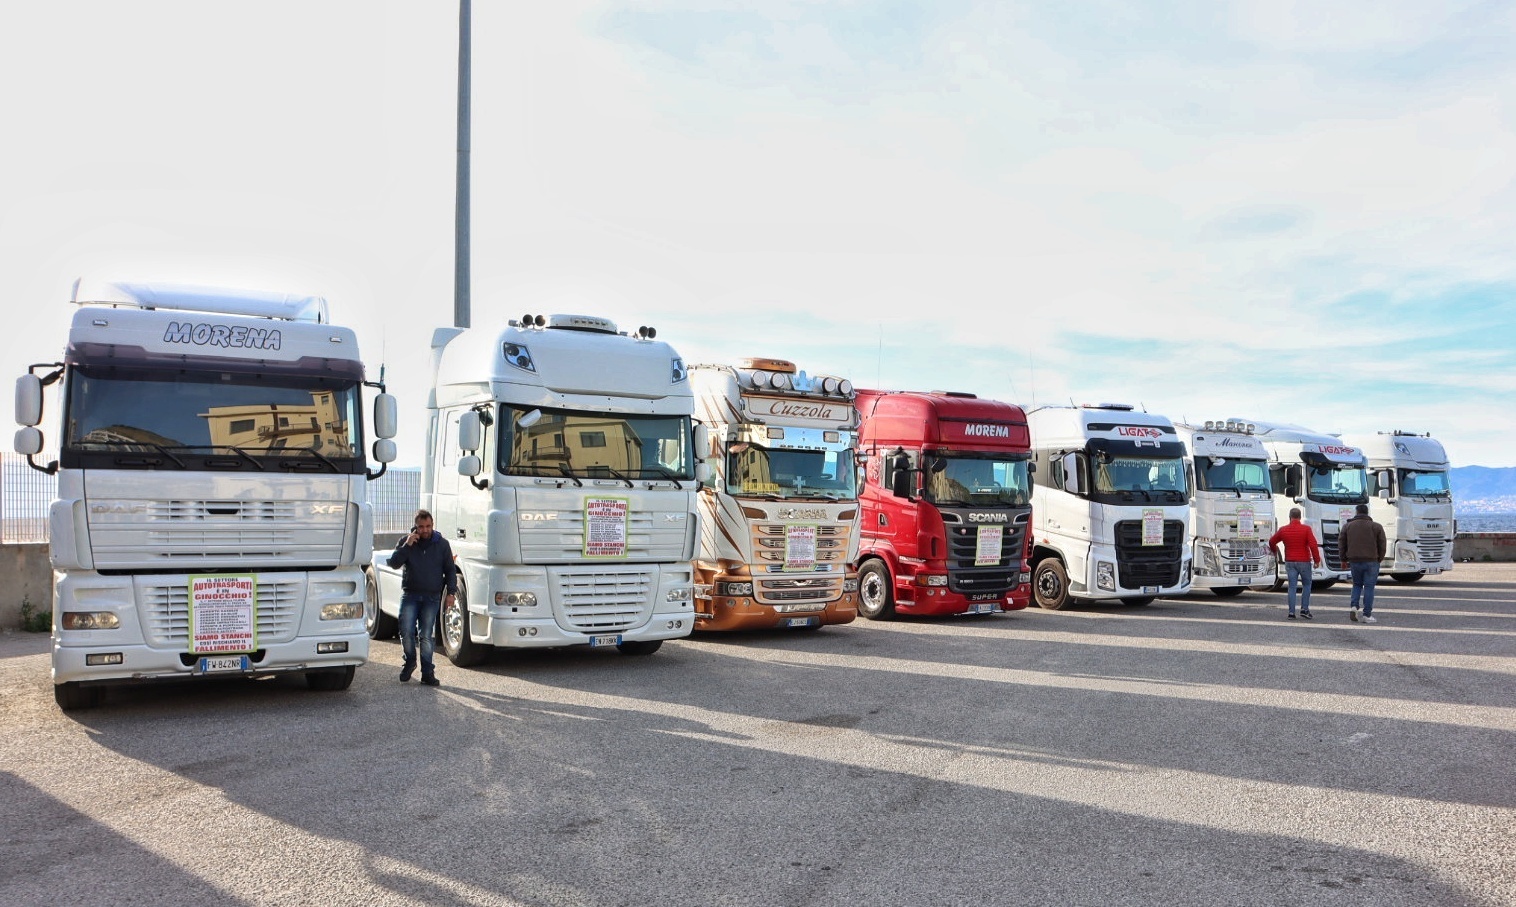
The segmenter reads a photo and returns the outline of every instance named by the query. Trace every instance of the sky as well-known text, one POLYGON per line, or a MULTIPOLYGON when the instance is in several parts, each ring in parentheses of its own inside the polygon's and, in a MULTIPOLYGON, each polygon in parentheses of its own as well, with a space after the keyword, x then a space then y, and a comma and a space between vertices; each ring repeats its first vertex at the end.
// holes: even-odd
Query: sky
MULTIPOLYGON (((607 315, 627 331, 650 324, 692 364, 770 355, 871 388, 957 390, 1026 405, 1121 401, 1178 419, 1247 418, 1346 434, 1398 429, 1433 433, 1457 465, 1516 466, 1516 52, 1516 3, 1398 0, 1195 2, 647 2, 481 3, 473 9, 472 325, 491 330, 526 312, 607 315)), ((326 296, 335 321, 355 328, 372 378, 380 368, 401 406, 400 466, 420 463, 431 331, 453 323, 453 247, 458 4, 449 0, 268 0, 0 5, 0 306, 0 374, 60 358, 74 281, 145 280, 253 288, 326 296)))

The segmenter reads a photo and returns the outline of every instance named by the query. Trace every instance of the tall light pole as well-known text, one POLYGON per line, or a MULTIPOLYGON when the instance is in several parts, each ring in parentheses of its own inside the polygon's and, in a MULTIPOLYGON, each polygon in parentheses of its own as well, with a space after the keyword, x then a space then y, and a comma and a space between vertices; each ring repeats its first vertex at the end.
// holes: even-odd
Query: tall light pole
POLYGON ((470 173, 471 45, 471 0, 460 0, 458 55, 457 161, 455 211, 455 259, 454 322, 456 327, 465 328, 470 326, 470 173))

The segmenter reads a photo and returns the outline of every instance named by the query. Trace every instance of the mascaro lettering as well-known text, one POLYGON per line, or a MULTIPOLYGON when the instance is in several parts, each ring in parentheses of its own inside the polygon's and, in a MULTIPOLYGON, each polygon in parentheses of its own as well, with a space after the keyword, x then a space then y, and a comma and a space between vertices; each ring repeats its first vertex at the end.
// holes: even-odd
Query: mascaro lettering
POLYGON ((1000 438, 1009 439, 1010 435, 1009 427, 1002 425, 971 423, 964 426, 964 435, 970 437, 1000 438))
POLYGON ((1164 432, 1158 428, 1147 426, 1118 426, 1117 433, 1123 436, 1145 438, 1161 438, 1164 432))
POLYGON ((230 325, 206 323, 170 322, 163 337, 165 343, 184 343, 202 346, 276 350, 281 349, 282 337, 280 330, 242 325, 230 325))

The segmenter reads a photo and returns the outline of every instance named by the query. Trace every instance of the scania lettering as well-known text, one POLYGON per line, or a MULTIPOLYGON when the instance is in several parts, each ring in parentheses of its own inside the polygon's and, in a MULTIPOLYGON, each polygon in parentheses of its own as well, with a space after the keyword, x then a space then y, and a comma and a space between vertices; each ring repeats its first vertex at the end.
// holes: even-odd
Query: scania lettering
POLYGON ((896 615, 987 614, 1026 608, 1029 596, 1027 564, 1031 495, 1029 449, 1025 415, 1019 407, 958 392, 905 392, 862 390, 856 401, 860 416, 859 447, 866 459, 865 479, 860 494, 859 613, 870 619, 886 619, 896 615))
POLYGON ((1266 542, 1277 526, 1269 478, 1267 450, 1253 434, 1252 424, 1217 420, 1196 424, 1176 423, 1179 438, 1185 443, 1189 456, 1190 526, 1194 589, 1209 589, 1218 596, 1234 596, 1250 588, 1267 589, 1273 585, 1275 568, 1266 542))
MULTIPOLYGON (((1324 566, 1313 568, 1313 586, 1324 588, 1349 577, 1338 565, 1340 525, 1353 517, 1357 504, 1369 502, 1364 452, 1337 437, 1292 424, 1255 422, 1250 420, 1232 419, 1255 425, 1255 433, 1269 455, 1270 480, 1278 521, 1287 522, 1290 508, 1299 507, 1302 511, 1302 519, 1316 531, 1322 550, 1324 566)), ((1284 566, 1276 557, 1276 587, 1282 587, 1284 566)))
POLYGON ((696 365, 691 368, 697 423, 707 430, 712 467, 699 495, 702 531, 696 566, 696 629, 713 631, 770 628, 816 629, 824 625, 849 623, 856 618, 857 480, 854 453, 857 425, 851 381, 835 376, 810 376, 787 360, 754 358, 732 365, 696 365))
MULTIPOLYGON (((526 316, 502 329, 440 328, 434 333, 427 441, 420 502, 450 539, 461 573, 458 594, 440 616, 442 647, 455 666, 474 666, 496 648, 583 646, 615 648, 625 655, 651 655, 665 640, 687 636, 694 625, 692 562, 699 533, 693 402, 685 364, 649 327, 625 335, 609 320, 590 315, 526 316)), ((376 639, 396 635, 402 575, 386 566, 390 551, 376 551, 368 585, 367 627, 376 639)))
POLYGON ((1451 570, 1455 531, 1452 496, 1448 479, 1450 465, 1443 445, 1430 435, 1399 431, 1344 436, 1344 441, 1364 450, 1368 470, 1370 515, 1384 527, 1388 544, 1387 556, 1380 569, 1400 582, 1407 583, 1451 570))
POLYGON ((1034 492, 1033 589, 1039 607, 1057 610, 1079 600, 1109 600, 1144 606, 1157 596, 1183 594, 1191 587, 1188 487, 1186 477, 1186 448, 1168 417, 1136 411, 1124 403, 1037 408, 1028 413, 1038 479, 1034 492))
POLYGON ((360 388, 376 387, 373 460, 382 465, 394 459, 395 407, 381 384, 367 382, 352 330, 328 324, 322 298, 123 282, 80 294, 63 362, 34 366, 17 381, 17 448, 34 467, 57 474, 57 498, 50 508, 50 556, 54 572, 52 675, 57 703, 65 710, 99 705, 109 685, 230 675, 257 676, 301 671, 313 690, 345 690, 368 654, 363 618, 363 571, 372 545, 373 525, 365 481, 377 477, 365 459, 360 388), (40 465, 44 388, 54 388, 61 415, 56 461, 40 465))

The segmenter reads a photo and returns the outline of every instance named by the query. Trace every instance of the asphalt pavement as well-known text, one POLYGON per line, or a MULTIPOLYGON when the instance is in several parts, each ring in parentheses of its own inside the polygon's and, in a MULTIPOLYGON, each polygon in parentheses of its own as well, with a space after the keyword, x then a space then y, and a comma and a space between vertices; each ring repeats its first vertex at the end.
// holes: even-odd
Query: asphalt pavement
POLYGON ((479 668, 456 669, 439 656, 440 689, 398 682, 399 643, 379 641, 348 692, 309 692, 298 678, 114 688, 101 709, 62 714, 51 697, 46 637, 0 634, 0 897, 6 904, 739 905, 1335 905, 1516 905, 1516 565, 1461 563, 1453 573, 1411 585, 1381 584, 1375 625, 1348 621, 1344 586, 1315 594, 1315 621, 1285 621, 1283 594, 1195 595, 1139 607, 1107 606, 694 638, 668 643, 650 658, 584 650, 499 653, 479 668))

